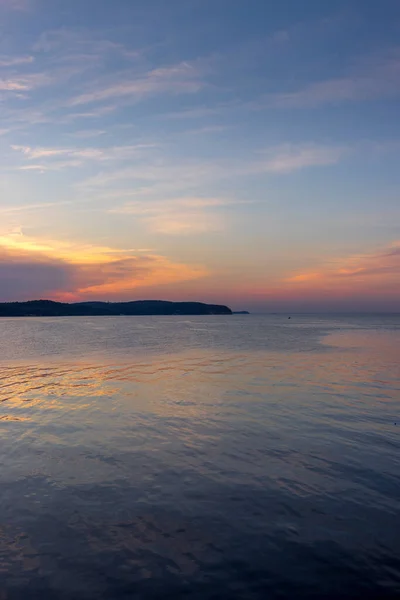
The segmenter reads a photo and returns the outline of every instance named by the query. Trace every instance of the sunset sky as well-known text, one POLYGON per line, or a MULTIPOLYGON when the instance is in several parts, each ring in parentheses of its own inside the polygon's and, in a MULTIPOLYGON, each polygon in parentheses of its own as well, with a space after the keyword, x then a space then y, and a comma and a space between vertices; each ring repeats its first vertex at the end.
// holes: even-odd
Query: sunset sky
POLYGON ((0 301, 46 298, 69 301, 158 299, 218 302, 253 311, 400 310, 400 0, 76 0, 0 0, 0 301))

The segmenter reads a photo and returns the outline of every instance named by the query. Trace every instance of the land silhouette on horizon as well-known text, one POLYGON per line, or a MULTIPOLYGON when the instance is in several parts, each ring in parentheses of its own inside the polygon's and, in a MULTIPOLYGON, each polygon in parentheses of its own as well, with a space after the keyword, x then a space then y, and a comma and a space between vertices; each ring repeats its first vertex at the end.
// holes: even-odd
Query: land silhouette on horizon
POLYGON ((200 302, 174 302, 158 300, 142 300, 123 302, 112 302, 94 301, 71 303, 65 303, 48 300, 32 300, 32 301, 0 303, 0 317, 25 317, 29 316, 44 317, 67 316, 111 316, 122 315, 126 316, 145 315, 151 316, 162 315, 227 315, 233 314, 231 309, 224 305, 207 304, 200 302))

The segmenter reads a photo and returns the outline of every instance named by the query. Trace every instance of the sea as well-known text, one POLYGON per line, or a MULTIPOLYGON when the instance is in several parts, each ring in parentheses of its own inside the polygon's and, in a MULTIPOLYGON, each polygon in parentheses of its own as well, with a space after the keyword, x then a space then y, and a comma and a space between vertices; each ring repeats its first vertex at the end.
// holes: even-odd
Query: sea
POLYGON ((380 600, 400 598, 400 315, 274 315, 221 316, 30 318, 0 319, 0 600, 126 600, 131 599, 248 600, 351 599, 380 600))

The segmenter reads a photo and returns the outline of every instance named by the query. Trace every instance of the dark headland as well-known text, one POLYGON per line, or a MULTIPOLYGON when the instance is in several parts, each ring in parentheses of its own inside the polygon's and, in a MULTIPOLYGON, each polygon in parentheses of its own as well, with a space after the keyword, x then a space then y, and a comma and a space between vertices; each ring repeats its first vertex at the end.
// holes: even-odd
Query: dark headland
POLYGON ((160 315, 224 315, 233 314, 228 306, 208 304, 197 302, 174 302, 155 300, 146 300, 127 302, 96 302, 62 303, 49 300, 33 300, 35 301, 0 303, 0 317, 34 316, 39 317, 74 316, 92 316, 143 315, 153 316, 160 315))

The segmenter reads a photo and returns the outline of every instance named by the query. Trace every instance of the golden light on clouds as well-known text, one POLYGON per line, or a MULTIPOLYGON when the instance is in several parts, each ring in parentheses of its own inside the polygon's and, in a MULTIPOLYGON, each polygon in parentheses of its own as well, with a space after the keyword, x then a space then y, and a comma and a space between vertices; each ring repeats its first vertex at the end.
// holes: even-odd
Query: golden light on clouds
POLYGON ((175 262, 164 256, 149 251, 115 249, 109 247, 31 238, 19 231, 0 236, 0 253, 4 279, 12 280, 17 278, 22 281, 23 297, 28 298, 36 296, 35 285, 37 281, 44 293, 59 300, 76 300, 88 298, 97 298, 101 299, 119 296, 126 299, 138 288, 148 288, 194 280, 207 275, 207 270, 202 266, 186 264, 182 262, 175 262))
POLYGON ((47 239, 26 235, 20 228, 0 235, 0 277, 5 284, 2 291, 5 300, 21 300, 42 297, 63 301, 98 300, 129 300, 145 296, 154 298, 177 299, 184 297, 202 298, 204 294, 214 301, 223 302, 227 296, 237 303, 242 303, 246 298, 256 302, 274 300, 284 303, 315 298, 333 299, 362 297, 391 298, 400 292, 400 243, 396 242, 378 251, 327 260, 320 265, 290 273, 284 271, 271 273, 267 283, 261 284, 260 265, 256 265, 238 280, 236 271, 209 269, 203 265, 189 264, 183 260, 175 261, 155 250, 127 249, 78 242, 47 239))
POLYGON ((317 287, 322 285, 338 289, 355 289, 365 286, 374 286, 380 283, 400 288, 400 242, 396 241, 386 248, 374 253, 358 254, 347 257, 333 259, 322 265, 319 271, 306 271, 295 274, 285 280, 288 284, 310 284, 310 287, 317 287))
POLYGON ((199 197, 193 196, 159 201, 145 202, 141 201, 129 202, 121 207, 111 209, 109 213, 131 216, 139 220, 150 232, 168 235, 193 235, 224 230, 227 220, 227 215, 220 210, 233 205, 232 201, 226 198, 199 197))
MULTIPOLYGON (((141 257, 126 257, 106 263, 101 266, 101 274, 105 280, 93 285, 85 284, 76 291, 78 296, 87 295, 101 297, 106 297, 117 294, 124 295, 139 287, 155 287, 187 281, 203 277, 208 273, 203 267, 193 267, 180 263, 174 263, 165 257, 157 255, 150 255, 141 257)), ((91 267, 87 273, 89 281, 91 278, 91 267)), ((85 267, 83 273, 87 271, 85 267)))

